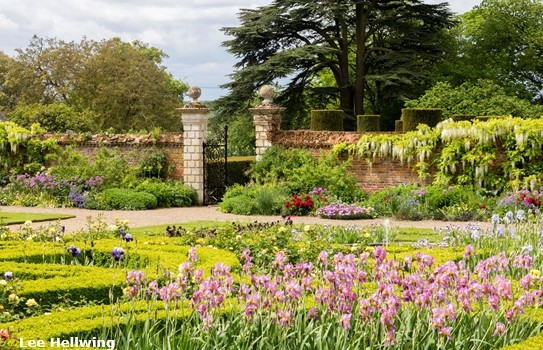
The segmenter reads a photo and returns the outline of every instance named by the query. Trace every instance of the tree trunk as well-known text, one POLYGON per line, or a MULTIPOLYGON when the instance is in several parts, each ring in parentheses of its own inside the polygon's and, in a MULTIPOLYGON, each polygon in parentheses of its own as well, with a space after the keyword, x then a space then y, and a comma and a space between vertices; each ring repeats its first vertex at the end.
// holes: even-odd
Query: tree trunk
POLYGON ((356 75, 354 90, 354 95, 355 115, 364 115, 365 86, 366 66, 366 45, 365 47, 366 40, 367 16, 363 3, 356 3, 356 31, 355 35, 356 39, 356 75))

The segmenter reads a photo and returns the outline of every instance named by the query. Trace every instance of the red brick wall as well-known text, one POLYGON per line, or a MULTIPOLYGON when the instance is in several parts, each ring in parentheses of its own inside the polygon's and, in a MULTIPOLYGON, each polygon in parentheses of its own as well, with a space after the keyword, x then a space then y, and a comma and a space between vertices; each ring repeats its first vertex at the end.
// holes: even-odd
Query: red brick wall
POLYGON ((76 134, 72 135, 46 134, 42 138, 54 138, 58 140, 60 145, 65 146, 70 145, 75 146, 83 155, 93 158, 101 147, 113 149, 118 149, 126 158, 129 164, 136 165, 147 154, 161 150, 167 155, 169 163, 174 165, 173 169, 169 176, 174 179, 183 179, 183 134, 177 133, 159 134, 155 139, 151 134, 141 135, 133 135, 125 134, 109 135, 103 134, 87 136, 76 134))
MULTIPOLYGON (((355 176, 360 189, 369 192, 374 192, 385 188, 402 184, 411 184, 430 183, 431 179, 423 180, 419 178, 417 173, 407 164, 402 164, 398 161, 389 159, 375 159, 370 166, 365 159, 354 158, 350 170, 355 176)), ((288 130, 290 131, 279 131, 274 135, 273 144, 290 148, 302 148, 310 151, 317 157, 323 150, 328 151, 335 145, 343 142, 352 143, 356 143, 362 134, 351 132, 339 132, 302 130, 296 131, 288 130)))

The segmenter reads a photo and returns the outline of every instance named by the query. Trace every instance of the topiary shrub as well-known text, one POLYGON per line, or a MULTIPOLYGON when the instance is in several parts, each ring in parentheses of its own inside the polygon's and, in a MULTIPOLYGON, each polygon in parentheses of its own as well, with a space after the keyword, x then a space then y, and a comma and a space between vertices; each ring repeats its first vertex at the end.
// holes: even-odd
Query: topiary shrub
POLYGON ((470 121, 477 118, 477 115, 467 114, 453 114, 455 115, 451 115, 451 119, 456 122, 463 121, 470 121))
POLYGON ((380 115, 358 115, 357 118, 357 131, 360 132, 369 132, 380 131, 380 115))
POLYGON ((487 121, 493 119, 502 119, 510 116, 496 115, 488 115, 486 116, 477 116, 475 119, 482 121, 487 121))
POLYGON ((395 132, 403 132, 403 121, 401 120, 395 120, 395 132))
POLYGON ((311 125, 310 129, 314 131, 344 131, 344 121, 345 115, 344 111, 340 110, 311 110, 311 125))
POLYGON ((229 157, 227 163, 227 185, 231 186, 235 184, 240 184, 242 185, 247 183, 250 181, 250 177, 249 172, 251 168, 256 162, 256 158, 253 156, 249 156, 245 157, 229 157))
POLYGON ((169 182, 165 182, 153 180, 146 180, 135 187, 135 190, 141 192, 149 193, 155 196, 157 200, 157 206, 166 208, 171 207, 185 207, 195 205, 197 202, 197 193, 192 187, 185 185, 181 182, 177 182, 173 181, 169 182))
POLYGON ((157 198, 152 194, 124 188, 109 188, 111 189, 104 190, 101 195, 97 198, 97 209, 127 210, 139 210, 152 209, 157 207, 157 198))
POLYGON ((404 108, 402 110, 403 132, 407 132, 417 130, 417 126, 420 124, 425 124, 431 127, 435 127, 437 123, 441 121, 442 117, 442 109, 428 108, 429 109, 421 108, 404 108))

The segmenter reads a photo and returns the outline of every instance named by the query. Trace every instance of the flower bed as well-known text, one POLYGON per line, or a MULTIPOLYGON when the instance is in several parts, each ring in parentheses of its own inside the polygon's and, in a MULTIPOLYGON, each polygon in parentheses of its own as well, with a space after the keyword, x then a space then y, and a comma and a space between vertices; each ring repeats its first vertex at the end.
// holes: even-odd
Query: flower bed
POLYGON ((2 320, 0 328, 0 349, 15 348, 17 338, 46 339, 61 337, 115 339, 116 348, 137 348, 135 341, 148 348, 227 348, 248 349, 264 347, 291 349, 307 348, 378 349, 384 348, 497 349, 527 339, 511 349, 540 343, 543 313, 539 308, 543 301, 543 256, 535 247, 539 245, 542 221, 531 213, 522 212, 493 217, 494 227, 485 231, 474 225, 444 230, 448 247, 418 249, 406 244, 383 247, 366 246, 364 242, 380 240, 378 230, 347 228, 340 234, 339 228, 274 224, 226 224, 212 228, 190 230, 172 226, 161 236, 132 235, 127 221, 119 220, 111 226, 96 221, 89 223, 89 230, 71 237, 62 235, 60 230, 33 231, 28 226, 0 241, 0 305, 16 318, 2 320), (323 244, 325 248, 314 254, 300 254, 300 247, 323 244))
POLYGON ((316 214, 317 215, 323 218, 330 219, 353 220, 356 219, 366 219, 373 218, 375 213, 372 207, 364 207, 354 204, 346 204, 338 202, 335 202, 317 209, 316 214))

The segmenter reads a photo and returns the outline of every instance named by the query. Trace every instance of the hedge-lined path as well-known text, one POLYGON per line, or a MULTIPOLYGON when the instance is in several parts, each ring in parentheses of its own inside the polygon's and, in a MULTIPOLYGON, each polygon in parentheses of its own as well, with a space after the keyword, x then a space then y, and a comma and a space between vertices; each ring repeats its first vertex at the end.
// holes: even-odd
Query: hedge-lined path
MULTIPOLYGON (((129 227, 138 227, 168 224, 181 224, 195 221, 242 222, 269 222, 283 219, 279 216, 247 216, 230 214, 221 212, 217 206, 178 208, 168 208, 139 211, 105 211, 71 208, 40 208, 34 207, 0 206, 0 212, 20 212, 66 214, 74 215, 76 217, 62 220, 67 232, 72 232, 87 227, 87 217, 97 217, 101 215, 106 223, 113 224, 116 217, 130 221, 129 227)), ((345 225, 357 225, 362 226, 383 223, 383 218, 368 220, 331 220, 314 217, 293 217, 293 223, 314 224, 345 225)), ((390 219, 391 224, 398 227, 443 228, 448 225, 465 226, 467 222, 423 221, 401 221, 390 219)), ((490 223, 480 222, 479 227, 490 227, 490 223)), ((42 225, 48 226, 47 222, 35 223, 35 227, 42 225)), ((11 225, 11 229, 15 229, 20 225, 11 225)))

